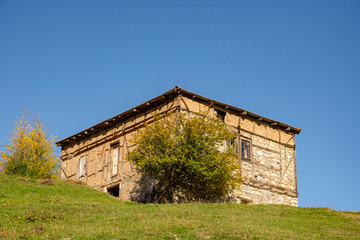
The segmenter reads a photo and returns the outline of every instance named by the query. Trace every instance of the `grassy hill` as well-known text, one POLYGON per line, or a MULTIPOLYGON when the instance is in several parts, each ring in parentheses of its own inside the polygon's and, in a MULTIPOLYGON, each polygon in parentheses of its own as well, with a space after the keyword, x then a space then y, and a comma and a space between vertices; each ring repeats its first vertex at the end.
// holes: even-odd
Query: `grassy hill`
POLYGON ((84 186, 74 183, 62 181, 49 182, 36 180, 28 180, 15 177, 0 175, 0 239, 146 239, 360 239, 360 213, 340 212, 325 208, 302 208, 272 205, 268 206, 261 205, 257 206, 229 204, 203 204, 199 203, 166 205, 146 205, 122 202, 106 194, 84 186))

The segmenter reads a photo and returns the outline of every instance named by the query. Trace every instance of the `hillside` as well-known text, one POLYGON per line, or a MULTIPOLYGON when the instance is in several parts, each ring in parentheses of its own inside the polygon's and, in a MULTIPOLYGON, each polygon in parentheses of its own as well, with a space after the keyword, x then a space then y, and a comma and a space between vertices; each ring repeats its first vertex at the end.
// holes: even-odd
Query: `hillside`
POLYGON ((61 181, 50 182, 34 180, 28 180, 15 177, 0 175, 0 239, 144 239, 306 239, 360 239, 360 213, 342 212, 324 208, 301 208, 285 206, 259 206, 228 204, 202 204, 198 203, 188 204, 160 205, 146 205, 122 202, 106 194, 76 183, 61 181))

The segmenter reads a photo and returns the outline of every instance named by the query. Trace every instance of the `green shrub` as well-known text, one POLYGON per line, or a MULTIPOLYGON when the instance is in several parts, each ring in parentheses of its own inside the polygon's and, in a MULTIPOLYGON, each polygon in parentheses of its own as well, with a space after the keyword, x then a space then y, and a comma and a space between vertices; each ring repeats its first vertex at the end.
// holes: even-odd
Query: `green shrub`
POLYGON ((128 154, 128 159, 134 162, 139 171, 155 179, 156 180, 155 191, 155 202, 174 202, 177 193, 183 196, 185 201, 217 201, 221 200, 240 183, 239 167, 232 148, 229 144, 236 137, 220 119, 207 116, 210 114, 196 115, 190 115, 183 113, 174 113, 174 114, 157 117, 155 122, 147 125, 139 131, 133 142, 137 144, 137 148, 128 154))

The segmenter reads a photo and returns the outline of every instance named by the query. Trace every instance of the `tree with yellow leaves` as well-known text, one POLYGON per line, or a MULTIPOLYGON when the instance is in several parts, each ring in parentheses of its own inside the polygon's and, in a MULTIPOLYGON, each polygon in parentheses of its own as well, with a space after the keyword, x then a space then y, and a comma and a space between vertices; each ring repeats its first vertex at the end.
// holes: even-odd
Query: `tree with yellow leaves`
POLYGON ((57 174, 57 167, 58 157, 54 154, 55 142, 55 137, 50 135, 48 130, 44 126, 38 115, 32 117, 26 109, 16 121, 13 131, 9 136, 9 142, 11 143, 6 144, 6 151, 0 151, 0 172, 11 175, 16 175, 33 178, 56 178, 57 174))

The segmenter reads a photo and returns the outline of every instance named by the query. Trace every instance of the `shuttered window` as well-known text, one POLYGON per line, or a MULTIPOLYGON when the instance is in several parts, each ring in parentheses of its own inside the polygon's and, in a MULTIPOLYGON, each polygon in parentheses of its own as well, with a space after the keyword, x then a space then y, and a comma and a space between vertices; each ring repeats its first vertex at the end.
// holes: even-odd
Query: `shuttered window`
POLYGON ((250 151, 250 141, 249 141, 242 139, 241 140, 241 157, 244 159, 249 159, 251 158, 250 151))
POLYGON ((86 176, 86 156, 82 156, 79 160, 79 162, 77 176, 78 179, 84 176, 86 176))
POLYGON ((116 175, 118 174, 118 170, 119 154, 119 146, 117 145, 113 146, 111 148, 112 167, 112 175, 116 175))

